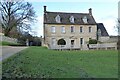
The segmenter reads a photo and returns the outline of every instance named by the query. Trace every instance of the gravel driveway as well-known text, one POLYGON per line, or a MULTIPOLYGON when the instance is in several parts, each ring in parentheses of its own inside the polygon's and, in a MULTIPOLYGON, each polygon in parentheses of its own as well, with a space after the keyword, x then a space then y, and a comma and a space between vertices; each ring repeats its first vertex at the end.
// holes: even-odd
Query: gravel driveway
POLYGON ((0 57, 0 61, 1 61, 11 56, 16 53, 17 53, 22 50, 27 48, 29 47, 19 47, 7 46, 0 46, 0 50, 1 52, 0 57))

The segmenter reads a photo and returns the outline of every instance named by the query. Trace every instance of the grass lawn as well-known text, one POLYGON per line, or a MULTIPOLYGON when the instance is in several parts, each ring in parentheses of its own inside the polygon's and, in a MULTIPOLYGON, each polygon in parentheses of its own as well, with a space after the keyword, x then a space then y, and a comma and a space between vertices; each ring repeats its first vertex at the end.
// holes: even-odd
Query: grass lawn
POLYGON ((118 55, 117 51, 113 50, 108 50, 92 51, 62 51, 48 50, 47 48, 41 47, 30 47, 9 58, 3 61, 2 68, 3 73, 2 76, 5 77, 21 77, 44 78, 92 78, 117 78, 118 76, 118 55))

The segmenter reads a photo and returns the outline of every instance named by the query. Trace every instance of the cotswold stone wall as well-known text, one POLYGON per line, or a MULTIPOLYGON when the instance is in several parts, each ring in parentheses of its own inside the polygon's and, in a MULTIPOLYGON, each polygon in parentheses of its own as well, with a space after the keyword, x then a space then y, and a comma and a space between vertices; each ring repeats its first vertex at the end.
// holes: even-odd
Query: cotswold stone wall
POLYGON ((0 35, 0 41, 4 41, 8 42, 17 43, 17 39, 4 36, 5 35, 0 35))
POLYGON ((103 49, 108 50, 109 49, 113 49, 117 50, 117 43, 106 43, 102 44, 90 44, 89 47, 91 49, 98 49, 96 50, 103 49))

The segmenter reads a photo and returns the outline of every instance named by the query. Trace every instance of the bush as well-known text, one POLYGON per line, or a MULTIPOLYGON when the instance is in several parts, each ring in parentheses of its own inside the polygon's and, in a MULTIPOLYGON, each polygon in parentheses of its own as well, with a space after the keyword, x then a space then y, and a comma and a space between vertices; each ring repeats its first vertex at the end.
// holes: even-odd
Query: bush
POLYGON ((97 44, 97 40, 95 39, 90 39, 89 42, 89 44, 97 44))

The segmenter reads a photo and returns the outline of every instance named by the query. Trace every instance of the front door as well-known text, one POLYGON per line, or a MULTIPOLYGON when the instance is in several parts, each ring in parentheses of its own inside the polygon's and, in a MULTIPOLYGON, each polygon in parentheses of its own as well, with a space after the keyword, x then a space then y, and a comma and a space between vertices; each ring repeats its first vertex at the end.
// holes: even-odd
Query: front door
POLYGON ((74 47, 74 40, 71 40, 71 47, 74 47))

